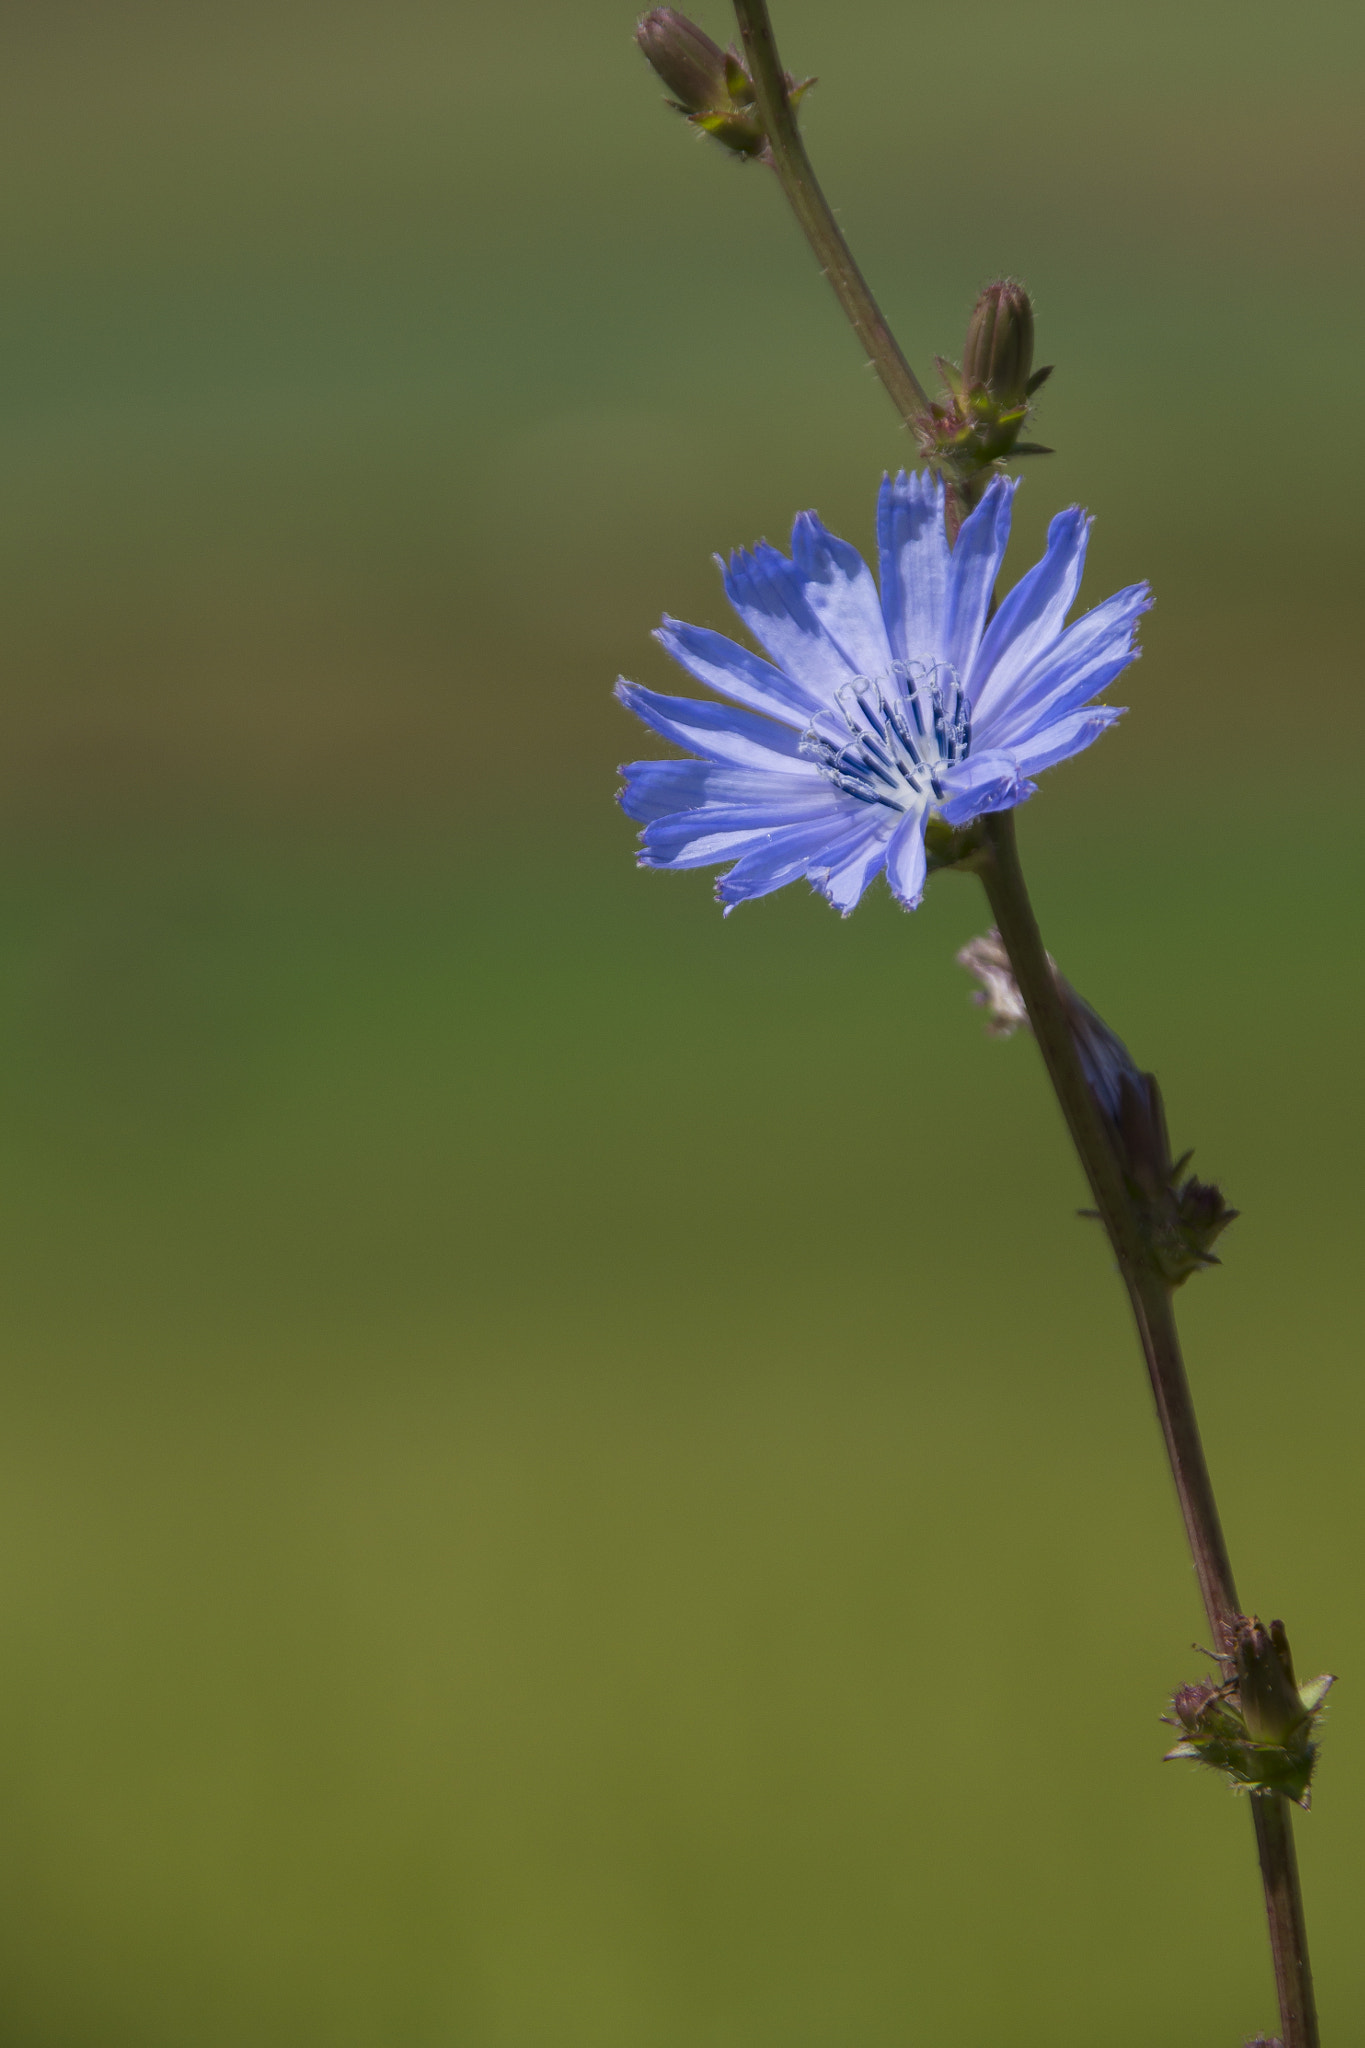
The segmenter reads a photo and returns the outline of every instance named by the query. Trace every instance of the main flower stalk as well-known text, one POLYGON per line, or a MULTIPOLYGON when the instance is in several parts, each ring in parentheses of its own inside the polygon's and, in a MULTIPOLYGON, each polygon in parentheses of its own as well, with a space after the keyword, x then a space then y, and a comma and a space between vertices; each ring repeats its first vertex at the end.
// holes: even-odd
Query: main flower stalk
MULTIPOLYGON (((1234 1630, 1241 1612, 1179 1345, 1170 1286, 1154 1268, 1121 1166, 1089 1088, 1034 916, 1016 846, 1012 810, 982 816, 973 863, 979 870, 1049 1075, 1128 1291, 1215 1648, 1231 1677, 1234 1630)), ((802 227, 902 418, 913 428, 927 401, 859 272, 812 170, 790 103, 765 0, 732 0, 775 171, 802 227)), ((1279 1792, 1259 1792, 1251 1800, 1281 2018, 1282 2048, 1318 2048, 1319 2038, 1288 1800, 1279 1792)), ((950 484, 949 526, 955 531, 976 493, 950 484)))

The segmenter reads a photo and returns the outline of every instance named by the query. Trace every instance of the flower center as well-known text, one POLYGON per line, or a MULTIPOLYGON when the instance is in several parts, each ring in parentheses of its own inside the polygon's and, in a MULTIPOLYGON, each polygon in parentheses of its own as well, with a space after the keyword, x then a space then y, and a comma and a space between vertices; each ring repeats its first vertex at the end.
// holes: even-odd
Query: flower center
POLYGON ((849 737, 832 740, 811 727, 802 736, 799 750, 837 788, 861 802, 882 804, 904 813, 943 798, 941 771, 967 758, 971 737, 971 706, 954 671, 925 664, 898 663, 880 677, 860 677, 839 687, 835 697, 849 737))

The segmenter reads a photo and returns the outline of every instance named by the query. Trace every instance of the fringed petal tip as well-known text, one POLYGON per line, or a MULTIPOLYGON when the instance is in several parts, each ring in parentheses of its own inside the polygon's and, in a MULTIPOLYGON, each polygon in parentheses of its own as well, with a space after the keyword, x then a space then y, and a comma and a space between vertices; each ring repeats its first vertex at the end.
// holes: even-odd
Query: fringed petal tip
POLYGON ((894 472, 884 471, 880 489, 883 494, 894 493, 921 502, 943 505, 945 488, 941 475, 931 470, 907 470, 903 467, 894 472))
MULTIPOLYGON (((833 893, 830 878, 811 873, 807 877, 812 894, 824 901, 843 921, 849 919, 866 889, 860 889, 858 895, 845 902, 839 901, 833 893)), ((723 917, 728 917, 744 903, 759 899, 747 893, 728 900, 721 887, 726 877, 719 877, 713 888, 713 898, 721 905, 723 917)), ((637 866, 648 864, 637 857, 637 866)))
POLYGON ((1150 583, 1145 579, 1121 589, 1094 609, 1101 612, 1107 606, 1127 617, 1130 622, 1130 641, 1135 659, 1140 652, 1136 639, 1131 637, 1136 631, 1137 621, 1154 608, 1156 600, 1150 583))
POLYGON ((812 893, 820 898, 843 919, 850 917, 865 891, 867 884, 861 886, 846 900, 842 900, 835 894, 835 879, 830 873, 813 870, 807 877, 812 893))

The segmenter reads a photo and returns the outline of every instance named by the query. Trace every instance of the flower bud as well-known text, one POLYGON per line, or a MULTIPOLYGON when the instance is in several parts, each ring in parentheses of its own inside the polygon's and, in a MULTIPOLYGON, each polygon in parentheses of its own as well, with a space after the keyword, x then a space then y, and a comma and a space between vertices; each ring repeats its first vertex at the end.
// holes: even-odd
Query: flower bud
POLYGON ((683 112, 694 114, 722 111, 728 104, 725 53, 704 31, 673 7, 657 7, 640 20, 635 33, 638 45, 683 112))
POLYGON ((1182 1734, 1167 1758, 1193 1760, 1226 1773, 1236 1788, 1254 1793, 1281 1793, 1306 1808, 1310 1803, 1310 1788, 1319 1752, 1316 1735, 1333 1677, 1327 1673, 1297 1688, 1283 1624, 1273 1620, 1267 1630, 1255 1616, 1237 1616, 1231 1630, 1231 1655, 1236 1677, 1217 1685, 1207 1679, 1180 1688, 1173 1698, 1174 1719, 1163 1717, 1182 1734))
POLYGON ((1034 348, 1034 317, 1030 299, 1023 286, 1007 278, 987 286, 979 296, 969 322, 963 361, 963 378, 968 390, 987 390, 1005 406, 1023 406, 1029 390, 1034 348))
POLYGON ((1179 1725, 1192 1732, 1200 1730, 1207 1709, 1218 1697, 1219 1687, 1212 1680, 1203 1680, 1180 1687, 1173 1697, 1172 1703, 1179 1725))
POLYGON ((1245 1617, 1238 1623, 1233 1646, 1237 1672, 1239 1702, 1249 1738, 1255 1743, 1284 1745, 1302 1731, 1310 1718, 1294 1684, 1283 1625, 1275 1622, 1268 1631, 1256 1617, 1245 1617))
MULTIPOLYGON (((722 50, 703 30, 676 9, 668 6, 651 9, 637 24, 636 40, 645 57, 674 97, 671 103, 693 125, 740 157, 761 158, 767 156, 767 138, 757 112, 755 87, 735 50, 722 50)), ((784 74, 790 104, 795 107, 815 80, 795 81, 790 74, 784 74)))
POLYGON ((1015 457, 1052 453, 1044 444, 1019 439, 1031 412, 1030 398, 1051 373, 1051 365, 1032 372, 1034 321, 1030 298, 1022 286, 1008 278, 987 286, 979 295, 969 323, 961 370, 941 357, 935 359, 943 379, 943 393, 913 423, 925 459, 955 483, 957 504, 970 508, 980 501, 990 471, 1015 457))

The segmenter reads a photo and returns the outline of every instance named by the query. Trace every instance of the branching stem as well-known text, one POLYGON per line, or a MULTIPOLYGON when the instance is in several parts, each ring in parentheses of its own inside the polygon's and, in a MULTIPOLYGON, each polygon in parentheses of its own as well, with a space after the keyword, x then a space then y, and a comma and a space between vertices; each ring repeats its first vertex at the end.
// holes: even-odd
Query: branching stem
MULTIPOLYGON (((1045 1064, 1129 1295, 1212 1638, 1229 1676, 1232 1631, 1240 1608, 1178 1338, 1170 1288, 1149 1257, 1121 1166, 1082 1070, 1071 1028, 1061 1003, 1020 866, 1012 811, 987 816, 977 865, 1045 1064)), ((864 281, 817 180, 792 111, 766 0, 732 0, 775 171, 790 204, 871 362, 908 426, 927 408, 928 399, 864 281)), ((1289 1804, 1279 1792, 1250 1795, 1281 2016, 1282 2048, 1320 2048, 1289 1804)), ((950 487, 949 526, 953 534, 965 508, 950 487)))

